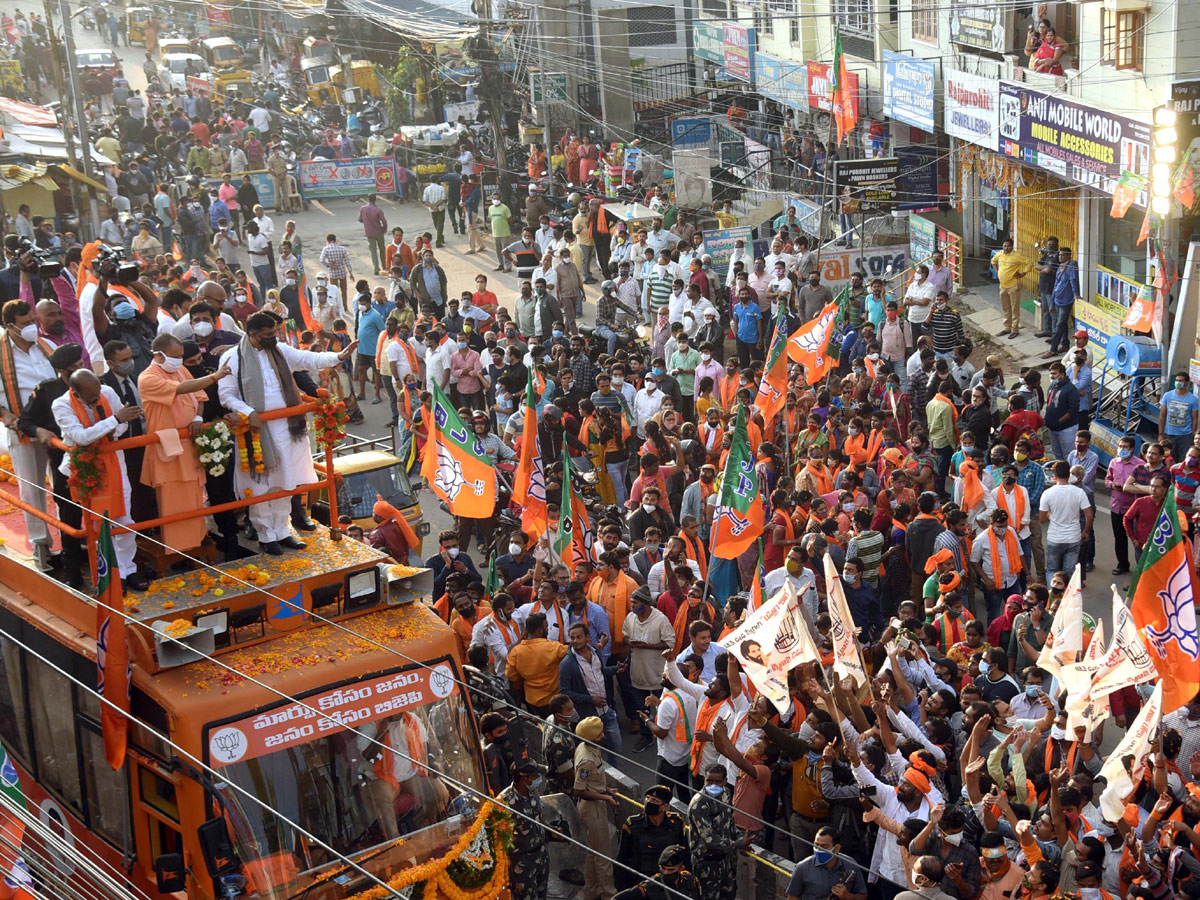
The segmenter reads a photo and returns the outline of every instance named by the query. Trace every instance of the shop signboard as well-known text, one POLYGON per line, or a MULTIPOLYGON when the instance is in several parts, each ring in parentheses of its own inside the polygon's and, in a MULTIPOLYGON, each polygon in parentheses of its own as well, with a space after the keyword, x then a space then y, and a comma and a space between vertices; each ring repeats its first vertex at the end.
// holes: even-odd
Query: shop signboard
POLYGON ((1193 141, 1200 137, 1200 78, 1172 82, 1170 89, 1170 101, 1177 115, 1176 125, 1177 143, 1180 153, 1180 158, 1192 147, 1193 141))
POLYGON ((704 232, 704 238, 705 250, 712 258, 714 270, 719 273, 722 281, 728 272, 731 258, 735 249, 737 240, 744 240, 746 249, 752 246, 752 228, 748 226, 740 226, 732 228, 704 232))
POLYGON ((885 212, 895 208, 898 202, 897 179, 900 173, 900 164, 898 158, 877 158, 857 160, 839 160, 835 162, 835 182, 842 210, 848 214, 885 212))
POLYGON ((1099 265, 1096 270, 1093 294, 1090 298, 1076 302, 1074 309, 1077 324, 1088 332, 1090 346, 1095 357, 1104 357, 1109 340, 1113 337, 1128 333, 1122 326, 1129 307, 1137 295, 1141 285, 1136 281, 1099 265))
MULTIPOLYGON (((831 94, 829 74, 830 64, 809 61, 807 65, 808 87, 808 104, 811 109, 827 112, 831 111, 831 94)), ((849 85, 852 96, 852 105, 855 118, 859 117, 860 106, 858 74, 854 72, 848 72, 849 85)))
MULTIPOLYGON (((1128 171, 1148 178, 1150 173, 1150 124, 1015 83, 1001 82, 999 112, 1000 152, 1071 181, 1111 195, 1123 172, 1128 171)), ((1135 203, 1144 208, 1147 202, 1147 194, 1143 189, 1135 203)))
POLYGON ((735 79, 752 83, 755 71, 755 28, 741 25, 735 22, 723 22, 724 66, 728 74, 735 79))
POLYGON ((712 123, 707 117, 681 117, 671 120, 671 129, 672 145, 677 148, 688 147, 707 147, 712 139, 712 123))
POLYGON ((724 36, 722 24, 718 22, 701 20, 693 22, 693 49, 696 56, 701 59, 723 66, 725 61, 724 36))
POLYGON ((326 198, 359 197, 371 193, 389 195, 397 193, 396 160, 392 157, 366 157, 347 160, 318 159, 300 162, 298 182, 303 195, 309 200, 326 198))
POLYGON ((994 79, 947 68, 944 72, 943 127, 946 133, 963 141, 997 151, 999 136, 999 93, 998 84, 994 79))
POLYGON ((746 139, 722 140, 719 147, 720 163, 722 168, 731 169, 737 167, 744 167, 746 154, 746 139))
POLYGON ((965 46, 994 53, 1005 53, 1007 38, 1005 20, 1009 7, 986 0, 952 0, 949 15, 951 42, 965 46))
POLYGON ((823 249, 820 261, 821 281, 836 295, 842 286, 847 283, 854 272, 863 271, 868 282, 875 277, 884 277, 890 265, 893 274, 903 271, 908 265, 909 249, 905 244, 876 247, 840 249, 830 252, 831 248, 823 249))
POLYGON ((755 86, 758 93, 787 107, 799 110, 808 110, 808 90, 807 67, 805 63, 778 59, 760 52, 755 54, 755 86))
POLYGON ((905 210, 927 209, 937 207, 939 202, 938 181, 938 166, 940 155, 936 144, 897 147, 894 151, 900 165, 900 173, 897 179, 899 209, 905 210))
POLYGON ((914 58, 906 54, 885 50, 883 68, 883 111, 885 116, 931 133, 935 130, 934 99, 936 80, 936 68, 933 62, 914 58))
POLYGON ((0 89, 8 89, 17 94, 24 90, 24 80, 21 61, 13 59, 0 60, 0 89))

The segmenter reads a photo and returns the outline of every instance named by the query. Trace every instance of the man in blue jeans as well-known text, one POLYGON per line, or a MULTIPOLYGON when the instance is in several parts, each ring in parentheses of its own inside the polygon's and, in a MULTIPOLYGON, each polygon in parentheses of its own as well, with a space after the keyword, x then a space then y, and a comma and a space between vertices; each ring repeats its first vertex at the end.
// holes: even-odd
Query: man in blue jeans
POLYGON ((1059 249, 1059 265, 1056 273, 1052 296, 1055 318, 1054 332, 1050 342, 1050 349, 1044 356, 1047 360, 1062 355, 1070 345, 1074 319, 1073 314, 1074 303, 1081 298, 1078 264, 1072 258, 1071 248, 1063 247, 1059 249))
POLYGON ((1042 328, 1034 337, 1051 338, 1054 332, 1053 294, 1059 259, 1058 237, 1049 236, 1041 251, 1037 265, 1039 293, 1042 310, 1042 328))
POLYGON ((1085 492, 1081 487, 1070 483, 1071 464, 1064 459, 1060 459, 1054 466, 1055 485, 1045 490, 1041 496, 1039 518, 1041 522, 1047 524, 1046 539, 1046 571, 1050 573, 1064 571, 1070 576, 1079 561, 1081 545, 1089 539, 1093 523, 1094 512, 1085 492), (1082 528, 1080 524, 1080 515, 1084 517, 1082 528))

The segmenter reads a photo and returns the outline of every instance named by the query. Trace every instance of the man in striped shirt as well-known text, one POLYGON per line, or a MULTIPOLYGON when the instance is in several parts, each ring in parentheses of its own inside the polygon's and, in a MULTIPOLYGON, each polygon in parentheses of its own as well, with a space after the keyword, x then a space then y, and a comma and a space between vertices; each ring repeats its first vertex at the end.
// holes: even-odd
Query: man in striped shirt
POLYGON ((927 333, 931 335, 936 355, 941 358, 951 360, 956 347, 965 340, 965 332, 960 314, 949 306, 949 295, 944 291, 939 291, 926 324, 927 333))
POLYGON ((657 263, 649 272, 645 278, 644 285, 644 307, 648 320, 652 321, 657 317, 659 310, 669 305, 672 288, 675 276, 670 269, 670 256, 668 251, 659 254, 657 263))
POLYGON ((352 268, 348 254, 344 247, 338 243, 335 234, 331 233, 326 236, 327 242, 320 254, 320 261, 323 267, 328 271, 329 279, 338 286, 342 298, 348 298, 347 283, 347 276, 353 276, 352 268))
POLYGON ((884 548, 884 536, 878 531, 871 529, 872 514, 868 508, 858 508, 853 515, 855 534, 849 541, 846 551, 847 559, 856 558, 862 562, 862 579, 873 587, 878 587, 879 573, 884 548))

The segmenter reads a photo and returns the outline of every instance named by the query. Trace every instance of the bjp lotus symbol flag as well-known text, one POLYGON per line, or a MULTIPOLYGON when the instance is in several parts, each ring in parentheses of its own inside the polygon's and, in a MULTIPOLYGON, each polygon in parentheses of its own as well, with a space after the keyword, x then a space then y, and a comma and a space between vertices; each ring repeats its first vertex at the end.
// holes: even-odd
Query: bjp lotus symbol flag
POLYGON ((424 451, 421 472, 427 483, 449 506, 451 514, 476 519, 490 518, 495 510, 495 476, 493 465, 482 444, 463 422, 448 399, 435 381, 431 381, 432 405, 432 421, 424 451))
POLYGON ((580 498, 576 495, 571 482, 569 450, 564 433, 563 456, 563 479, 558 530, 551 544, 552 550, 569 568, 574 575, 577 563, 593 560, 594 537, 587 508, 580 498))
POLYGON ((712 555, 724 559, 734 559, 752 545, 764 531, 764 510, 759 494, 758 478, 749 444, 745 419, 745 406, 739 405, 730 447, 714 514, 712 533, 712 555))
POLYGON ((538 419, 536 411, 537 402, 531 368, 527 375, 527 387, 523 425, 522 443, 518 466, 514 478, 512 498, 522 509, 522 530, 535 541, 545 530, 548 522, 547 503, 544 470, 538 435, 538 419))
POLYGON ((1163 684, 1163 710, 1173 711, 1192 700, 1200 689, 1200 642, 1194 605, 1197 594, 1196 572, 1191 565, 1187 542, 1181 530, 1173 487, 1169 492, 1142 553, 1130 591, 1132 598, 1131 613, 1163 684))
POLYGON ((811 385, 822 379, 833 365, 826 353, 833 333, 834 322, 838 314, 838 305, 834 302, 829 304, 812 320, 795 331, 787 341, 788 358, 805 366, 807 383, 811 385))
POLYGON ((106 758, 114 772, 121 769, 125 760, 130 698, 131 673, 123 592, 106 510, 100 529, 96 551, 97 627, 97 690, 107 702, 101 706, 102 735, 106 758))
POLYGON ((787 384, 787 362, 786 351, 787 337, 784 327, 786 317, 781 315, 778 319, 776 330, 771 344, 765 369, 761 379, 755 404, 762 413, 765 422, 770 424, 784 406, 787 384))

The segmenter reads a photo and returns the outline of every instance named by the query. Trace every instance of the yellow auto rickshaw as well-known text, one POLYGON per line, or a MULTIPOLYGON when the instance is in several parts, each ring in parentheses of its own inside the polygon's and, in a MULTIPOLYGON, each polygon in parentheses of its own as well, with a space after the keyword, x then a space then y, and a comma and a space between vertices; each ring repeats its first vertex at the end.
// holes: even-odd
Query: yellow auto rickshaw
POLYGON ((301 68, 307 93, 310 100, 317 108, 328 102, 336 102, 341 93, 338 85, 333 79, 331 71, 334 67, 326 59, 306 58, 301 60, 301 68))
POLYGON ((251 101, 254 99, 253 74, 243 69, 214 72, 214 86, 216 98, 223 103, 227 103, 232 99, 251 101))
POLYGON ((165 60, 165 57, 171 54, 190 54, 194 52, 191 41, 183 37, 167 35, 169 36, 159 36, 158 41, 158 50, 160 60, 165 60))
POLYGON ((197 50, 213 71, 239 69, 242 64, 242 52, 240 46, 229 37, 211 37, 200 41, 197 50))
POLYGON ((347 64, 340 64, 332 66, 330 70, 330 79, 343 89, 358 88, 362 93, 375 97, 381 96, 379 82, 373 64, 366 60, 354 60, 347 64))
MULTIPOLYGON (((430 532, 430 524, 424 520, 417 491, 411 483, 403 460, 393 451, 396 445, 388 446, 389 438, 363 439, 352 437, 347 443, 335 450, 334 468, 339 481, 337 492, 339 509, 336 515, 331 516, 327 493, 323 491, 309 496, 311 517, 323 525, 335 524, 343 516, 349 516, 354 523, 368 532, 375 527, 372 507, 381 496, 403 514, 420 539, 430 532)), ((324 472, 324 457, 313 462, 318 471, 324 472)))
POLYGON ((149 7, 135 6, 126 9, 127 20, 128 40, 130 44, 145 44, 146 38, 146 28, 152 17, 152 11, 149 7))
POLYGON ((322 59, 331 62, 336 61, 336 49, 332 41, 327 38, 310 35, 302 42, 302 59, 322 59))

